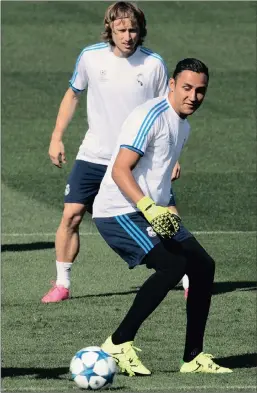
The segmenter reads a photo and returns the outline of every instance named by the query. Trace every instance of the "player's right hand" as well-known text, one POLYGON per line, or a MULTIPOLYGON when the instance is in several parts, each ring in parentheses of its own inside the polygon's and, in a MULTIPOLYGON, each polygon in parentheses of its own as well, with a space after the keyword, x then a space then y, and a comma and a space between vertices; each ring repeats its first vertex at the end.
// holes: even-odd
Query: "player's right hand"
POLYGON ((62 164, 65 164, 66 162, 65 151, 63 142, 61 140, 57 140, 52 138, 49 148, 49 156, 51 160, 54 165, 60 168, 62 168, 62 164))
POLYGON ((147 220, 151 225, 155 232, 164 238, 170 238, 178 232, 179 228, 179 224, 181 221, 180 217, 176 214, 172 214, 168 208, 166 207, 157 206, 153 200, 145 195, 137 204, 138 209, 141 210, 147 220))
POLYGON ((174 167, 172 172, 171 181, 175 181, 179 179, 181 174, 181 167, 178 161, 177 161, 174 167))

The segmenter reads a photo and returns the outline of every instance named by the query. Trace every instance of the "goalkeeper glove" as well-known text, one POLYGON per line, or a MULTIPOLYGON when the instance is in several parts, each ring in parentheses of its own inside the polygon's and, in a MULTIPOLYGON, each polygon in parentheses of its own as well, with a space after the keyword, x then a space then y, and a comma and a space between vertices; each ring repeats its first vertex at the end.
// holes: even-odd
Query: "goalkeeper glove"
POLYGON ((179 216, 175 214, 170 212, 170 210, 166 207, 157 206, 153 200, 149 196, 144 196, 137 204, 137 208, 142 212, 147 220, 151 225, 155 232, 164 238, 170 238, 178 232, 179 228, 179 223, 181 220, 179 216))

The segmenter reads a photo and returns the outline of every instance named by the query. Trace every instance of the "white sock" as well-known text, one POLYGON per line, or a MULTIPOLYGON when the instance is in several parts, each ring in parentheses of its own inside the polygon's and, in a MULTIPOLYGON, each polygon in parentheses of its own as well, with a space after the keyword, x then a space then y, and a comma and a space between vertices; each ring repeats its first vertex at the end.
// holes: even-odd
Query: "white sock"
POLYGON ((189 279, 187 275, 184 275, 182 279, 182 283, 184 290, 188 289, 189 287, 189 279))
POLYGON ((71 269, 72 263, 68 262, 62 262, 56 261, 57 276, 56 285, 61 285, 68 289, 70 288, 70 279, 71 269))

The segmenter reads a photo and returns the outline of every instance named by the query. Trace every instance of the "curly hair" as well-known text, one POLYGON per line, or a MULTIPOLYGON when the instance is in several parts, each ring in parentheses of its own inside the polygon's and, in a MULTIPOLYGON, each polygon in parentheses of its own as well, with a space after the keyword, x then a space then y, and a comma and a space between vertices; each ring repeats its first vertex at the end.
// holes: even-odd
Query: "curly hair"
POLYGON ((109 6, 106 11, 104 18, 104 31, 101 35, 104 42, 109 42, 111 45, 115 45, 112 39, 112 30, 111 26, 112 22, 117 19, 128 18, 131 20, 131 23, 137 25, 139 28, 139 39, 137 45, 142 45, 143 41, 147 34, 146 23, 145 15, 142 10, 138 8, 136 4, 129 2, 116 2, 109 6))

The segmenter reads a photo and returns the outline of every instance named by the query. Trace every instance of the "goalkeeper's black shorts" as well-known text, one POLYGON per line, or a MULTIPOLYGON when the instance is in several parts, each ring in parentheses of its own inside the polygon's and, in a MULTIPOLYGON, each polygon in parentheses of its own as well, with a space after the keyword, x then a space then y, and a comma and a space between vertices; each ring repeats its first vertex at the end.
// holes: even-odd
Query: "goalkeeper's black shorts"
MULTIPOLYGON (((157 245, 161 242, 171 242, 170 238, 165 240, 155 233, 149 223, 145 218, 142 213, 137 212, 127 214, 113 217, 99 218, 94 218, 95 223, 100 233, 109 246, 124 260, 128 263, 129 268, 133 268, 141 263, 145 256, 157 245)), ((172 241, 180 242, 188 238, 194 236, 181 224, 179 231, 173 236, 172 241)))

